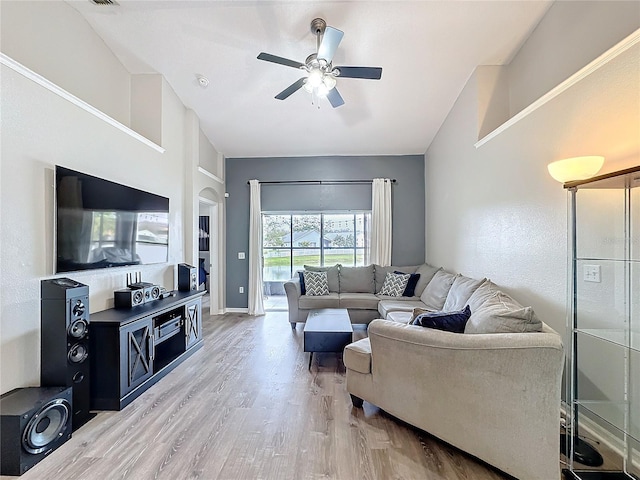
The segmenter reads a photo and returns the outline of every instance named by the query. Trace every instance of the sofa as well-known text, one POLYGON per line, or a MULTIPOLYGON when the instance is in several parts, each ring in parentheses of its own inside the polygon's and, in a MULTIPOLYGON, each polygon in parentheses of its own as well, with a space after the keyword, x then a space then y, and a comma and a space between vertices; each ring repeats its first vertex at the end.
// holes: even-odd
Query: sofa
POLYGON ((565 360, 561 336, 537 318, 531 307, 524 307, 487 279, 475 280, 458 275, 450 277, 437 273, 431 281, 439 284, 424 290, 421 298, 427 307, 411 311, 401 301, 381 300, 379 306, 385 317, 371 321, 368 327, 368 337, 346 346, 343 357, 346 370, 346 385, 355 407, 361 407, 364 400, 519 479, 536 480, 559 479, 561 380, 565 360), (468 307, 470 312, 462 334, 418 325, 421 316, 438 319, 442 312, 432 313, 435 302, 445 310, 468 307))
POLYGON ((298 272, 283 285, 287 297, 289 320, 293 329, 297 323, 305 322, 310 309, 331 308, 346 308, 352 323, 357 324, 367 324, 374 319, 384 317, 379 310, 379 303, 386 300, 393 304, 392 309, 396 309, 398 304, 402 304, 402 309, 411 309, 415 306, 426 306, 420 300, 420 296, 431 279, 439 269, 427 264, 416 266, 393 266, 383 267, 375 264, 358 267, 346 267, 338 264, 330 267, 317 267, 305 266, 305 270, 321 272, 326 272, 328 285, 328 295, 311 296, 303 293, 300 277, 298 272), (387 273, 397 271, 409 274, 419 275, 413 295, 392 297, 381 293, 387 273))
POLYGON ((564 362, 562 338, 536 316, 532 308, 523 306, 488 279, 474 279, 425 264, 416 267, 391 266, 339 267, 314 268, 327 273, 327 295, 303 295, 299 273, 285 284, 289 307, 289 320, 295 329, 296 322, 304 322, 309 310, 315 308, 346 308, 353 323, 368 323, 368 337, 347 345, 343 357, 346 370, 346 387, 356 408, 366 401, 519 479, 534 480, 559 479, 561 381, 564 362), (398 294, 385 296, 383 288, 388 279, 402 274, 419 275, 412 295, 398 294), (422 326, 449 316, 449 311, 454 318, 464 313, 464 326, 457 332, 422 326))

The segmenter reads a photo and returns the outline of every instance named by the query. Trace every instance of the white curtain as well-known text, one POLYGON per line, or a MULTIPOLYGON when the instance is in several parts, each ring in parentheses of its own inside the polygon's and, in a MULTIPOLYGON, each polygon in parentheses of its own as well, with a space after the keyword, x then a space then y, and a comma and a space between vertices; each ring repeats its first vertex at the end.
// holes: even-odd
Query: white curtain
POLYGON ((372 191, 372 208, 370 262, 383 266, 391 266, 392 234, 391 184, 391 179, 373 178, 372 191))
POLYGON ((248 297, 248 313, 251 315, 264 315, 262 268, 262 223, 260 193, 260 184, 258 180, 250 180, 250 209, 249 248, 249 274, 248 297))

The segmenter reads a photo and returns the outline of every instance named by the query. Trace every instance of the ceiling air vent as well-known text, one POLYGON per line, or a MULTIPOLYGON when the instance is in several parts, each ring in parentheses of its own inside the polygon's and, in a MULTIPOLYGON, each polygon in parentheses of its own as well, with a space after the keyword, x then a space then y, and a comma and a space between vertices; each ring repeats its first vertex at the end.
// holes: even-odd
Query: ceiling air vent
POLYGON ((92 3, 96 5, 104 6, 105 5, 113 5, 117 6, 119 5, 117 1, 113 0, 88 0, 92 3))

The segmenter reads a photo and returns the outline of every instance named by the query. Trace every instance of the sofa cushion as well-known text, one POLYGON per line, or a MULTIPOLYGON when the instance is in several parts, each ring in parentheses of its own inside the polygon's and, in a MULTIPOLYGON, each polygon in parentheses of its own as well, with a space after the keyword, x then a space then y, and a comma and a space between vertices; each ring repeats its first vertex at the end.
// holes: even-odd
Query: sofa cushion
POLYGON ((344 308, 358 310, 377 310, 379 299, 375 294, 363 293, 347 293, 339 293, 339 302, 340 308, 344 308))
MULTIPOLYGON (((399 300, 380 300, 378 304, 378 311, 382 318, 386 319, 389 312, 394 311, 403 311, 412 312, 414 308, 419 307, 424 308, 425 306, 421 301, 417 300, 399 300)), ((398 297, 401 298, 410 298, 408 297, 398 297)))
POLYGON ((328 287, 330 292, 336 292, 336 293, 340 291, 339 275, 341 264, 337 264, 333 266, 318 267, 314 266, 304 265, 304 269, 308 271, 320 272, 323 271, 327 272, 328 287))
POLYGON ((456 275, 446 272, 443 270, 438 270, 425 288, 420 297, 420 299, 426 306, 426 307, 436 311, 441 311, 445 303, 449 291, 456 277, 456 275))
POLYGON ((482 304, 488 299, 494 295, 499 289, 490 279, 486 279, 473 293, 467 301, 467 303, 470 307, 472 314, 479 309, 482 304))
POLYGON ((386 295, 390 296, 395 297, 403 296, 405 289, 410 278, 410 274, 406 274, 389 272, 386 274, 386 278, 382 288, 379 293, 381 295, 386 295))
POLYGON ((369 266, 357 267, 342 267, 340 270, 340 293, 375 293, 374 274, 374 265, 367 265, 369 266))
POLYGON ((329 291, 326 271, 319 272, 309 271, 303 272, 304 281, 305 285, 306 295, 311 296, 321 296, 328 295, 329 291))
MULTIPOLYGON (((408 281, 404 291, 403 290, 402 296, 407 297, 411 297, 415 296, 415 289, 421 275, 416 273, 411 273, 408 281)), ((405 273, 400 271, 393 271, 397 274, 405 273)))
POLYGON ((412 313, 405 311, 392 311, 387 314, 386 320, 390 320, 394 321, 398 323, 409 324, 412 319, 412 313))
POLYGON ((397 271, 404 273, 414 273, 418 267, 416 266, 381 266, 374 263, 374 270, 375 290, 376 294, 380 292, 385 281, 387 273, 393 273, 397 271))
POLYGON ((367 374, 371 373, 371 347, 369 338, 363 338, 346 346, 343 353, 343 360, 345 367, 363 374, 367 374))
POLYGON ((339 308, 339 293, 330 292, 329 295, 319 296, 314 296, 304 295, 299 298, 299 308, 307 310, 308 309, 333 308, 339 308))
POLYGON ((500 291, 496 291, 493 295, 486 300, 471 316, 465 327, 465 333, 477 333, 481 334, 490 333, 513 333, 538 332, 542 330, 542 323, 537 317, 531 307, 524 307, 506 294, 500 291))
POLYGON ((418 267, 415 273, 420 274, 420 277, 416 285, 415 292, 415 296, 420 296, 423 292, 425 288, 432 279, 437 271, 442 269, 437 267, 434 267, 428 264, 423 264, 418 267))
POLYGON ((455 333, 463 333, 465 330, 465 326, 470 317, 471 313, 469 306, 466 306, 463 310, 448 312, 437 312, 425 313, 418 315, 412 323, 414 325, 442 330, 455 333))
POLYGON ((486 279, 477 280, 459 274, 455 279, 448 293, 445 303, 443 307, 443 311, 450 312, 461 310, 466 306, 469 299, 475 291, 486 279))

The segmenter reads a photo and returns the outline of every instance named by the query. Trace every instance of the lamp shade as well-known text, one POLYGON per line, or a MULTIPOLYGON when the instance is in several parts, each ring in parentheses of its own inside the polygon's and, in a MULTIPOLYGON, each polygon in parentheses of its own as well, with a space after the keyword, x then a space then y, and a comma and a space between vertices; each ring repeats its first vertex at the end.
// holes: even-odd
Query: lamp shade
POLYGON ((576 157, 559 160, 548 164, 548 170, 550 175, 559 182, 564 183, 571 181, 582 180, 592 177, 598 173, 604 164, 604 157, 600 156, 584 156, 582 157, 576 157))

